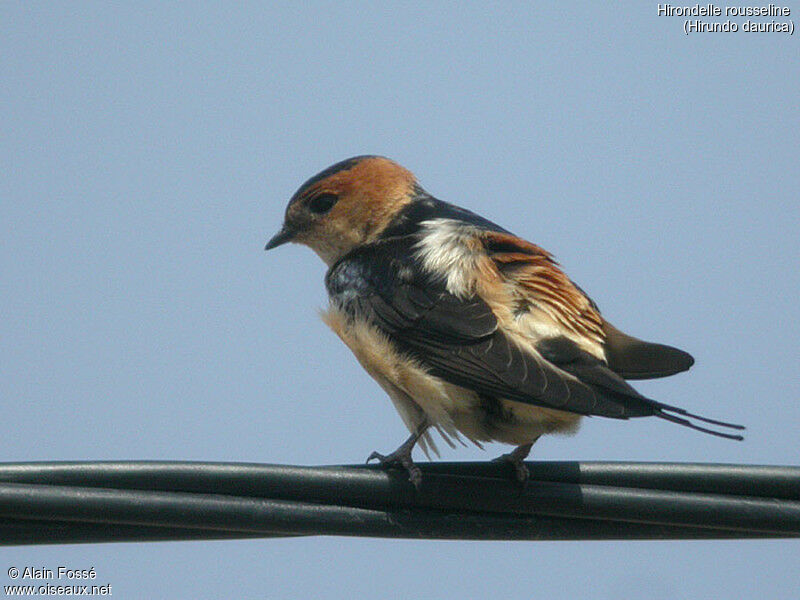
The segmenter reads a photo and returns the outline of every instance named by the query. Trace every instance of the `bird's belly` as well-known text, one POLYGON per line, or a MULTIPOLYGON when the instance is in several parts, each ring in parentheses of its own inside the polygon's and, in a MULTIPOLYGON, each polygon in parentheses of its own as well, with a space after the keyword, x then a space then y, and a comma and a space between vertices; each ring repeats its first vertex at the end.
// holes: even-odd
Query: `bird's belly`
POLYGON ((580 423, 581 415, 531 405, 509 400, 479 396, 476 402, 462 405, 452 416, 457 429, 474 441, 496 441, 509 444, 520 445, 532 442, 542 435, 550 433, 562 433, 567 434, 576 432, 580 423))
POLYGON ((364 368, 389 394, 411 430, 426 416, 431 423, 447 428, 449 413, 453 410, 452 385, 430 374, 412 358, 399 351, 385 335, 365 320, 353 319, 333 306, 321 315, 326 324, 338 335, 351 350, 364 368), (419 408, 419 416, 410 423, 405 412, 412 410, 407 407, 408 402, 419 408))
POLYGON ((518 445, 533 441, 544 433, 561 432, 568 433, 576 430, 581 415, 511 401, 483 396, 469 389, 449 383, 432 374, 412 358, 399 351, 385 335, 367 321, 351 318, 336 307, 332 307, 321 315, 324 321, 349 347, 365 370, 374 378, 389 395, 410 431, 414 431, 425 419, 442 433, 446 440, 450 437, 458 437, 458 431, 473 442, 496 441, 518 445))

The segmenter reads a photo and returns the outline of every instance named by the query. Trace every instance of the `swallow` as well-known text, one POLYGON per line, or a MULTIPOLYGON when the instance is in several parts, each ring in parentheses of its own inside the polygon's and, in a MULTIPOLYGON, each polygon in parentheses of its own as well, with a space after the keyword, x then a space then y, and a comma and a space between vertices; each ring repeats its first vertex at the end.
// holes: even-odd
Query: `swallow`
POLYGON ((440 200, 427 193, 408 169, 385 157, 369 155, 351 158, 331 166, 305 182, 289 200, 282 229, 266 243, 266 251, 292 241, 313 249, 328 266, 325 281, 330 303, 322 318, 388 395, 412 435, 388 456, 373 452, 367 460, 377 459, 386 467, 403 467, 417 488, 423 476, 410 455, 417 444, 427 455, 439 453, 430 432, 435 429, 452 448, 463 437, 477 445, 494 440, 517 448, 497 459, 510 462, 521 483, 529 477, 524 462, 537 439, 543 434, 575 432, 583 416, 625 419, 650 416, 723 438, 741 440, 743 436, 725 430, 743 430, 743 426, 707 418, 641 395, 626 380, 661 378, 685 371, 695 362, 691 355, 675 347, 643 341, 619 331, 601 315, 597 305, 568 277, 549 252, 468 210, 440 200))

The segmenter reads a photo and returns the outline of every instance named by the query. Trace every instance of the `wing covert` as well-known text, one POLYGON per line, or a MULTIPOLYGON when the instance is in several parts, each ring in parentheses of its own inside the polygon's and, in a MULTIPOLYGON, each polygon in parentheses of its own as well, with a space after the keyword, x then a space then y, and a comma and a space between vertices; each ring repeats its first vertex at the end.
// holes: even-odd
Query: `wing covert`
POLYGON ((650 413, 637 410, 583 382, 576 376, 544 359, 535 348, 524 348, 502 331, 490 307, 478 296, 462 299, 446 291, 444 284, 421 272, 408 257, 412 254, 392 245, 382 248, 377 245, 353 253, 332 267, 326 279, 331 299, 353 318, 365 318, 382 331, 403 351, 411 355, 442 379, 481 393, 524 403, 578 413, 620 418, 650 413))
POLYGON ((743 436, 698 425, 694 420, 728 429, 744 429, 739 425, 711 419, 639 395, 616 371, 575 339, 593 339, 601 345, 605 340, 604 322, 593 302, 567 277, 545 251, 506 232, 482 230, 485 250, 507 282, 515 281, 519 288, 520 311, 533 301, 566 329, 565 334, 536 340, 524 338, 501 327, 490 306, 476 294, 465 298, 449 293, 443 280, 428 273, 414 260, 415 235, 399 235, 356 249, 332 266, 326 276, 326 285, 332 302, 352 319, 364 319, 384 333, 397 349, 413 357, 434 375, 482 395, 576 413, 624 419, 652 415, 711 435, 740 440, 743 436))

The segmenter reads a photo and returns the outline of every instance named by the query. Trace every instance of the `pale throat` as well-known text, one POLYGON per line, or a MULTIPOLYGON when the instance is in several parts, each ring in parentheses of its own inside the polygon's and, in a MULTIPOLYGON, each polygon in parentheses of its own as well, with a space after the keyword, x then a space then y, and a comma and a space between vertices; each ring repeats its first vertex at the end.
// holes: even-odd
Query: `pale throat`
POLYGON ((363 226, 357 227, 349 223, 345 226, 339 225, 328 227, 325 231, 306 236, 298 241, 308 246, 330 267, 355 248, 375 241, 388 223, 387 221, 377 223, 371 222, 365 222, 363 226))
POLYGON ((336 236, 328 236, 323 239, 316 238, 302 241, 308 246, 324 261, 329 268, 357 246, 359 242, 342 237, 336 236))

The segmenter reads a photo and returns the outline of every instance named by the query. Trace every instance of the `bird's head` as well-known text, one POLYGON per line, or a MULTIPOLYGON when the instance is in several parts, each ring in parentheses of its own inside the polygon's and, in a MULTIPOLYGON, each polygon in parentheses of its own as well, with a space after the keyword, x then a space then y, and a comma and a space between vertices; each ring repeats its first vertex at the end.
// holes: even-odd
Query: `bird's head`
POLYGON ((417 182, 412 173, 397 163, 381 156, 358 156, 338 163, 326 169, 305 182, 289 200, 282 229, 268 241, 265 249, 269 250, 287 242, 295 242, 310 246, 329 266, 354 248, 375 240, 400 210, 413 200, 417 182))

